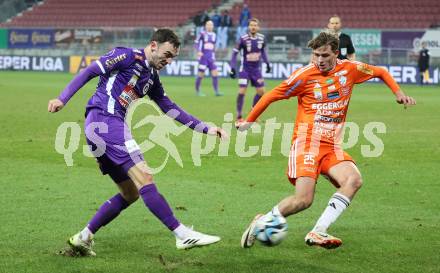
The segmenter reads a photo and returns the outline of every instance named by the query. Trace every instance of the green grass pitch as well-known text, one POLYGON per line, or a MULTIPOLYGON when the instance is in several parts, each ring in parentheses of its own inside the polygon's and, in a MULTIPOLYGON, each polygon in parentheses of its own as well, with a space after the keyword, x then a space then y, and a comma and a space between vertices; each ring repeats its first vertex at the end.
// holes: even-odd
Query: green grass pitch
MULTIPOLYGON (((117 220, 100 230, 96 237, 96 258, 70 258, 57 255, 57 251, 64 247, 67 238, 82 228, 105 200, 116 193, 116 188, 107 176, 101 176, 94 160, 82 155, 85 136, 81 135, 80 149, 73 154, 74 167, 67 167, 62 156, 55 151, 54 145, 57 128, 64 121, 78 122, 83 128, 84 107, 96 84, 96 79, 80 90, 59 114, 47 113, 47 100, 57 96, 72 77, 68 74, 19 72, 0 72, 0 93, 2 101, 0 109, 1 130, 0 137, 0 272, 214 272, 440 272, 440 184, 438 179, 440 172, 440 87, 403 86, 404 90, 418 100, 417 106, 406 110, 396 104, 390 91, 382 84, 364 84, 356 87, 352 98, 347 120, 358 124, 361 130, 359 141, 355 146, 347 150, 355 159, 363 175, 364 185, 348 209, 330 229, 331 233, 343 239, 343 246, 332 251, 305 246, 304 236, 310 230, 325 207, 334 189, 324 178, 319 180, 314 204, 306 211, 288 218, 289 236, 281 245, 274 247, 257 246, 246 250, 240 248, 239 243, 242 232, 257 212, 265 212, 283 197, 295 191, 285 177, 287 158, 280 153, 281 132, 276 130, 271 157, 258 155, 242 159, 234 153, 236 133, 233 129, 228 156, 218 156, 216 148, 212 153, 202 156, 200 167, 194 166, 191 154, 192 132, 188 130, 178 137, 171 136, 183 161, 183 169, 171 158, 163 171, 155 175, 155 181, 181 221, 201 231, 222 236, 222 241, 215 245, 184 251, 176 250, 174 238, 139 201, 121 214, 117 220), (363 127, 372 120, 386 124, 386 134, 376 134, 382 139, 385 149, 380 157, 362 157, 361 146, 371 144, 362 134, 363 127)), ((210 78, 205 78, 202 87, 208 97, 194 97, 193 78, 163 77, 162 82, 169 96, 181 106, 197 117, 222 125, 224 113, 234 112, 237 87, 236 80, 220 79, 220 85, 225 97, 213 97, 210 78)), ((263 120, 275 116, 282 122, 294 122, 297 99, 275 103, 263 114, 263 120)), ((158 146, 145 153, 145 158, 151 165, 160 164, 166 152, 158 146)), ((250 134, 247 145, 261 145, 261 134, 250 134)), ((139 130, 133 133, 138 141, 146 138, 149 130, 139 130)), ((245 108, 249 110, 254 90, 249 88, 245 108)), ((268 90, 280 81, 267 81, 268 90)))

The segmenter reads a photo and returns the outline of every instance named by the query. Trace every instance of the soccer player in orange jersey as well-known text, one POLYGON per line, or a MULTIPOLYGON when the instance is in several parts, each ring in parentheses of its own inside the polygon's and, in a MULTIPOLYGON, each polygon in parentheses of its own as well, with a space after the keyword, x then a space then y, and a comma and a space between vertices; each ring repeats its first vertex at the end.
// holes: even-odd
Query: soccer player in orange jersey
POLYGON ((356 193, 362 185, 361 175, 352 157, 341 149, 341 134, 354 84, 358 84, 373 78, 381 78, 392 91, 396 98, 396 102, 408 106, 416 103, 412 97, 406 96, 392 77, 385 69, 355 61, 337 59, 339 38, 331 34, 323 32, 307 44, 313 51, 313 63, 297 70, 286 80, 262 97, 245 120, 236 127, 240 130, 246 130, 272 102, 293 97, 298 97, 298 108, 288 165, 288 179, 296 188, 295 194, 285 198, 265 215, 257 215, 243 235, 241 243, 242 247, 250 247, 254 244, 256 237, 256 228, 258 221, 264 221, 274 216, 285 217, 295 214, 309 207, 313 201, 316 182, 319 174, 325 175, 335 186, 338 190, 330 199, 328 205, 312 230, 306 235, 305 240, 308 245, 316 245, 326 248, 336 248, 342 244, 341 240, 326 233, 329 227, 349 205, 356 193))

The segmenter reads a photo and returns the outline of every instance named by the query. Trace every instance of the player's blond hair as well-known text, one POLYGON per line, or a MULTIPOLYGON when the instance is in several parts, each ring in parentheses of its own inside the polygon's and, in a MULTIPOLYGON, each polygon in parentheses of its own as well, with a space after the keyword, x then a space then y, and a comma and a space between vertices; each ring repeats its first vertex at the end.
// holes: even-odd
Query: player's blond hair
POLYGON ((319 35, 308 42, 307 46, 312 49, 316 49, 321 47, 324 46, 330 45, 332 51, 334 52, 338 51, 339 47, 339 38, 334 34, 326 32, 320 32, 319 35))
POLYGON ((254 18, 249 19, 248 22, 248 26, 249 26, 251 22, 256 22, 259 26, 260 22, 259 19, 252 17, 254 18))

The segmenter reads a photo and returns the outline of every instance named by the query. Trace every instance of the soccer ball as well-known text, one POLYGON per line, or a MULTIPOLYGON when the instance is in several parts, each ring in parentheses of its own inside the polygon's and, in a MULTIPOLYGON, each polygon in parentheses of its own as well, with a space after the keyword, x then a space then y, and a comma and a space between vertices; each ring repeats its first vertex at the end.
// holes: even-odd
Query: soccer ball
POLYGON ((280 215, 266 215, 257 220, 255 232, 256 237, 258 241, 267 246, 274 246, 280 244, 284 239, 287 235, 288 229, 288 225, 285 218, 280 215))

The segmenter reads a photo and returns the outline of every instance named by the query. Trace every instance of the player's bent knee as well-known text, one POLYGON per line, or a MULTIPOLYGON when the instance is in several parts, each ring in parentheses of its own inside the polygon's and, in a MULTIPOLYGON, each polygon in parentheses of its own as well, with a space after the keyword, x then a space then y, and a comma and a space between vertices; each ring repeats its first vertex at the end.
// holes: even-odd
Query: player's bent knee
POLYGON ((361 188, 363 184, 362 178, 358 175, 353 175, 348 178, 348 183, 350 187, 357 190, 361 188))
POLYGON ((298 203, 298 206, 302 209, 306 209, 310 207, 312 205, 313 201, 313 196, 301 196, 296 198, 298 203))
POLYGON ((131 179, 135 184, 138 189, 148 184, 154 183, 153 182, 153 176, 148 168, 148 167, 145 162, 141 162, 132 167, 128 172, 128 174, 131 179))

